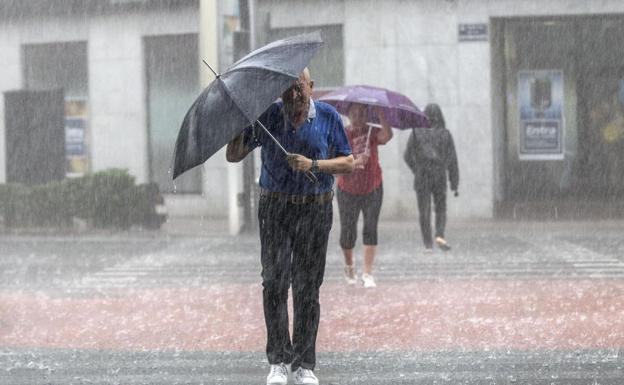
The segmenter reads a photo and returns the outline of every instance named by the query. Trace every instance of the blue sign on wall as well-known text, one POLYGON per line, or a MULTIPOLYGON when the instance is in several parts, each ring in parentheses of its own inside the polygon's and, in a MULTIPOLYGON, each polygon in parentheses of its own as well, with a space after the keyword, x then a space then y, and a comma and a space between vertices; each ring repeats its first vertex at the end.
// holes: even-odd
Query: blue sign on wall
POLYGON ((564 95, 562 70, 536 70, 534 71, 519 71, 518 76, 518 97, 520 121, 519 128, 519 159, 524 160, 560 160, 564 159, 563 136, 564 132, 563 115, 564 95))

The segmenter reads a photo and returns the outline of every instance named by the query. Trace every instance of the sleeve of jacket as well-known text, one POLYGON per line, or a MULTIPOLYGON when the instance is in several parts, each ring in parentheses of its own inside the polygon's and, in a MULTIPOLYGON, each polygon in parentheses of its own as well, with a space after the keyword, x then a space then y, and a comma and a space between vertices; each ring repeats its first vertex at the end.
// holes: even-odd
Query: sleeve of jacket
POLYGON ((447 166, 449 174, 449 178, 450 186, 452 191, 457 191, 459 182, 459 177, 458 162, 456 152, 452 135, 448 131, 447 140, 447 151, 448 157, 447 162, 447 166))
POLYGON ((404 152, 404 160, 414 174, 416 170, 416 163, 415 134, 413 129, 408 140, 406 148, 404 152))

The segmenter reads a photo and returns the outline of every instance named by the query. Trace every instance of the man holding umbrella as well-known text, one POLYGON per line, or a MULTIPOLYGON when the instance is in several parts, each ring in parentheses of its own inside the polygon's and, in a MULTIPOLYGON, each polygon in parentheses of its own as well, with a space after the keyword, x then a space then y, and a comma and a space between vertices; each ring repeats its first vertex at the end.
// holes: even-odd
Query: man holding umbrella
POLYGON ((227 144, 226 157, 229 162, 238 162, 258 146, 262 147, 262 166, 260 180, 260 197, 258 213, 260 231, 264 313, 267 330, 267 357, 271 367, 266 384, 287 384, 289 363, 294 374, 295 384, 319 384, 313 372, 316 361, 316 340, 320 314, 319 291, 324 275, 328 237, 332 222, 333 174, 352 172, 353 158, 340 116, 332 106, 311 100, 313 82, 306 68, 298 78, 282 95, 282 100, 271 105, 258 120, 268 131, 262 131, 252 125, 227 144), (290 336, 287 303, 289 286, 292 282, 294 313, 292 341, 290 336))

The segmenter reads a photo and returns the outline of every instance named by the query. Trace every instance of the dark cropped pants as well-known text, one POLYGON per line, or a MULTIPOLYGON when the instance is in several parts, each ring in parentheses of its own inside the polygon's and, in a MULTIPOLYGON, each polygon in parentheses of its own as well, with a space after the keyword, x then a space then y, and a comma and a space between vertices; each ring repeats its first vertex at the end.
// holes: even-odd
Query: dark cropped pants
POLYGON ((340 222, 341 226, 340 237, 340 246, 344 249, 350 249, 354 248, 357 236, 357 224, 360 212, 363 214, 363 245, 377 245, 378 241, 377 227, 383 198, 383 188, 381 185, 371 193, 360 195, 353 195, 338 189, 337 194, 337 200, 339 207, 340 222))

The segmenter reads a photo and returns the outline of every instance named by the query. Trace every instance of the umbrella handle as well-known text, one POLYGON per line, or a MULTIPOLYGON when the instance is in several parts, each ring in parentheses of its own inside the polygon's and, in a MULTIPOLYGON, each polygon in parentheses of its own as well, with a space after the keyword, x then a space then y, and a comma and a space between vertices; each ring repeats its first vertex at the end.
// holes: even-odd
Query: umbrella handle
POLYGON ((304 172, 304 174, 310 182, 314 184, 318 183, 318 179, 314 173, 312 171, 308 170, 304 172))

